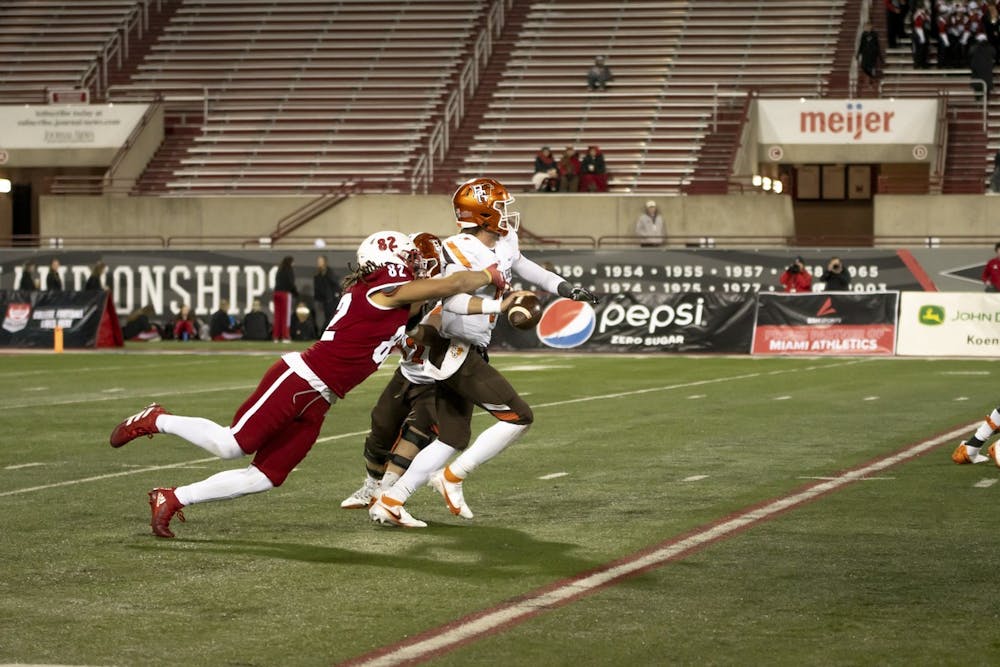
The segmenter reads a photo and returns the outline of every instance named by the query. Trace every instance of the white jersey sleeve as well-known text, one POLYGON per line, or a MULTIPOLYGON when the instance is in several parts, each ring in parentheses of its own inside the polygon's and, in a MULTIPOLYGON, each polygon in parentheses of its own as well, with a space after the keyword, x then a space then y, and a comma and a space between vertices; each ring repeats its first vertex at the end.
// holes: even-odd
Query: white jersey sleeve
MULTIPOLYGON (((512 232, 500 238, 494 248, 489 248, 472 234, 458 234, 445 240, 443 246, 445 261, 444 274, 449 275, 460 271, 481 270, 495 264, 508 281, 512 278, 512 265, 520 254, 516 234, 512 232)), ((474 346, 489 347, 493 330, 500 314, 465 314, 468 299, 460 295, 445 300, 442 316, 442 335, 474 346)), ((491 284, 477 290, 472 295, 488 299, 500 298, 499 290, 491 284)))

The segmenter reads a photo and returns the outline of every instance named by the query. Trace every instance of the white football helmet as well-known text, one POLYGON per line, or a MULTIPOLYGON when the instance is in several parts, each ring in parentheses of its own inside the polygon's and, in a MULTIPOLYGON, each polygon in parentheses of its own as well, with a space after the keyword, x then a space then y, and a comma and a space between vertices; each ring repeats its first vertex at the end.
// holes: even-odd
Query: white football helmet
POLYGON ((357 261, 362 273, 366 275, 388 264, 394 264, 404 266, 414 271, 418 252, 414 244, 406 234, 394 231, 381 231, 368 236, 360 245, 357 252, 357 261))

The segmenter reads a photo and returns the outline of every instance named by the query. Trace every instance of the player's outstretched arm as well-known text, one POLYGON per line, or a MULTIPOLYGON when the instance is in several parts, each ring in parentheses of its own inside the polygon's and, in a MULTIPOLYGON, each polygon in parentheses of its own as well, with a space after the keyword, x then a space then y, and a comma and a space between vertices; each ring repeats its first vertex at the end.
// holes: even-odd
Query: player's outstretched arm
POLYGON ((456 294, 473 291, 490 284, 494 284, 502 290, 507 288, 507 282, 494 264, 486 269, 479 271, 461 271, 444 278, 415 280, 404 284, 390 295, 379 293, 371 298, 384 307, 395 307, 427 300, 445 298, 456 294))

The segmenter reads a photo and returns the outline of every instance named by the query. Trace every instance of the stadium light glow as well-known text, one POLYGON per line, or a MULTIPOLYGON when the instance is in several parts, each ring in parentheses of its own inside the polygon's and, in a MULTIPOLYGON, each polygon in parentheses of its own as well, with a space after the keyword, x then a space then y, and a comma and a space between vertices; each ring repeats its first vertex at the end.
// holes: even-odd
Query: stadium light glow
POLYGON ((0 178, 0 194, 5 194, 10 193, 12 188, 12 184, 10 180, 5 178, 0 178))
POLYGON ((761 186, 764 191, 770 191, 772 186, 772 179, 766 176, 762 178, 762 182, 761 186))
POLYGON ((762 178, 759 174, 755 174, 752 178, 752 183, 754 187, 760 187, 762 184, 762 178))
POLYGON ((779 180, 775 180, 772 185, 772 189, 775 194, 781 194, 783 190, 783 183, 779 180))

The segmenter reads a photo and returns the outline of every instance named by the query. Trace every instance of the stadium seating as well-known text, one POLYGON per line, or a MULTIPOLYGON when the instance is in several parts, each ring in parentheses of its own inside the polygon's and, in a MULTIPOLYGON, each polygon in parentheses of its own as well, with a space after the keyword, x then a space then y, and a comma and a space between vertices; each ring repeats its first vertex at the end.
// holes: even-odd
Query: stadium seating
POLYGON ((47 88, 92 87, 99 95, 107 85, 108 68, 121 65, 123 58, 127 57, 130 41, 141 37, 148 23, 151 0, 4 0, 0 14, 0 87, 4 103, 44 103, 47 88))
POLYGON ((409 170, 432 128, 432 120, 449 92, 485 3, 462 0, 430 0, 426 2, 349 0, 333 3, 314 0, 277 1, 185 0, 128 83, 111 88, 115 99, 143 99, 160 92, 168 97, 206 96, 208 113, 177 169, 143 180, 148 189, 175 194, 243 192, 302 192, 326 190, 361 180, 377 191, 409 191, 409 170))
POLYGON ((748 91, 796 96, 821 94, 829 75, 839 19, 845 8, 845 0, 779 0, 735 3, 718 0, 670 0, 609 3, 592 0, 534 2, 509 61, 459 173, 459 180, 481 173, 492 173, 517 189, 530 189, 531 161, 541 145, 550 145, 558 156, 567 144, 584 151, 588 144, 599 144, 607 158, 612 191, 679 191, 691 180, 707 136, 716 130, 720 109, 742 108, 748 91), (604 55, 616 78, 605 92, 590 92, 585 85, 585 73, 595 55, 604 55))

